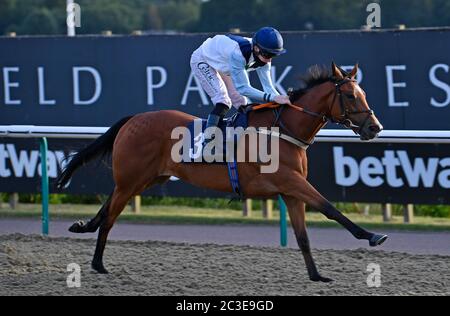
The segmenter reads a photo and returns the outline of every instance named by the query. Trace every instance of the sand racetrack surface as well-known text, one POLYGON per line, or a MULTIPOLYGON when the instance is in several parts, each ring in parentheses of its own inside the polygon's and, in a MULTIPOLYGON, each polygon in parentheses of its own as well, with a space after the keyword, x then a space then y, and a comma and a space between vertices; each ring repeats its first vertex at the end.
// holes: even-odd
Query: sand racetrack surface
POLYGON ((48 238, 15 234, 0 237, 0 295, 203 295, 207 296, 214 295, 450 295, 450 257, 433 255, 414 255, 379 251, 357 250, 348 251, 316 250, 313 253, 322 275, 336 280, 330 284, 309 282, 301 254, 298 250, 241 246, 200 245, 160 242, 109 241, 105 254, 105 267, 110 270, 110 275, 100 275, 91 271, 90 264, 95 246, 95 240, 84 240, 64 238, 48 238), (66 281, 70 273, 66 268, 71 262, 81 265, 81 288, 68 288, 66 281), (366 270, 370 262, 381 266, 381 288, 369 288, 366 283, 369 274, 366 270))

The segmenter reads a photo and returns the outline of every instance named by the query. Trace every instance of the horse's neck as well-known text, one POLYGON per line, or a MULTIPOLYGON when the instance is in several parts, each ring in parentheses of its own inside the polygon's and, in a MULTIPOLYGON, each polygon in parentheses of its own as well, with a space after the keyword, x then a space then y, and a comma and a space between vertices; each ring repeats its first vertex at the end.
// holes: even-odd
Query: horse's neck
MULTIPOLYGON (((326 125, 326 121, 319 117, 304 113, 302 113, 286 105, 280 116, 281 124, 287 128, 293 135, 290 135, 307 142, 312 142, 317 133, 326 125)), ((325 113, 327 111, 327 107, 329 95, 319 95, 311 93, 303 96, 298 100, 298 105, 310 111, 317 113, 325 113)), ((249 119, 249 126, 272 128, 276 118, 274 112, 266 110, 255 112, 250 112, 249 119)), ((280 126, 279 122, 276 126, 280 126)))
MULTIPOLYGON (((312 142, 317 133, 328 123, 321 117, 317 117, 309 114, 300 112, 288 106, 284 111, 282 118, 287 127, 294 133, 294 136, 308 142, 312 142)), ((318 114, 326 114, 326 107, 327 103, 325 98, 320 98, 319 102, 315 98, 306 95, 295 102, 301 107, 318 114)))
POLYGON ((272 127, 275 121, 275 116, 273 111, 268 109, 266 110, 251 111, 249 114, 249 119, 248 125, 250 126, 257 127, 261 127, 268 128, 272 127))

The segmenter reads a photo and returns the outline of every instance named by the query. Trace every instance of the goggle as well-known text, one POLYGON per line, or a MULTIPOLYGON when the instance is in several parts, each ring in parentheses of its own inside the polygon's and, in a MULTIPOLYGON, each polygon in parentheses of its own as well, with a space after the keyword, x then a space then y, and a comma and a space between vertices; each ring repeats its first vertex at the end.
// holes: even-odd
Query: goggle
POLYGON ((277 56, 276 54, 260 49, 259 54, 261 56, 264 58, 269 59, 271 59, 277 56))

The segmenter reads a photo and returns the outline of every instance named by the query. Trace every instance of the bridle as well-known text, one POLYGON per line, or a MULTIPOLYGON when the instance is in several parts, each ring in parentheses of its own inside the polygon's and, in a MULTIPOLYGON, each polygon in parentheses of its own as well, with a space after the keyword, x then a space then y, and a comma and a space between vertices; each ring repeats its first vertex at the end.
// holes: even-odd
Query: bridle
MULTIPOLYGON (((347 77, 339 81, 334 82, 335 88, 333 99, 328 109, 327 113, 319 113, 311 111, 304 107, 292 104, 287 105, 297 111, 316 117, 321 118, 324 123, 328 121, 344 126, 347 128, 356 129, 358 134, 360 133, 372 115, 374 115, 374 111, 370 109, 366 110, 349 110, 344 99, 344 94, 341 89, 342 86, 350 82, 357 82, 357 80, 347 77), (350 115, 357 115, 360 114, 368 114, 361 125, 357 125, 352 122, 350 115), (337 119, 331 115, 335 106, 337 97, 339 98, 340 114, 337 119)), ((302 143, 306 148, 313 143, 301 139, 295 138, 293 134, 282 121, 281 116, 283 110, 285 106, 278 107, 275 103, 273 107, 274 108, 275 120, 272 127, 279 125, 280 128, 284 129, 289 137, 295 139, 298 143, 302 143)))
POLYGON ((342 86, 350 82, 358 82, 354 79, 349 78, 345 78, 335 83, 335 93, 329 110, 330 116, 326 119, 332 122, 342 125, 348 128, 357 129, 358 134, 360 133, 363 127, 364 127, 371 116, 374 115, 374 111, 370 109, 364 110, 360 110, 352 111, 348 109, 344 100, 344 95, 341 90, 342 86), (361 125, 355 125, 352 121, 349 116, 352 115, 357 115, 360 114, 367 114, 366 118, 361 125), (341 113, 339 116, 339 119, 335 119, 331 114, 335 105, 336 97, 339 97, 339 102, 341 113))
MULTIPOLYGON (((324 122, 328 121, 345 126, 345 127, 357 129, 359 134, 365 125, 370 117, 374 115, 374 111, 370 109, 364 110, 359 110, 353 111, 349 110, 346 103, 344 99, 344 93, 342 93, 341 87, 346 84, 350 82, 358 82, 354 79, 349 78, 345 78, 339 81, 334 82, 335 88, 335 92, 327 114, 313 112, 308 110, 304 107, 293 105, 289 105, 296 110, 313 116, 322 118, 324 122), (367 114, 366 118, 361 125, 354 124, 350 118, 350 115, 356 115, 358 114, 367 114), (337 118, 333 117, 332 115, 336 102, 335 102, 337 97, 339 98, 340 114, 337 118)), ((349 98, 348 96, 345 97, 349 98)))

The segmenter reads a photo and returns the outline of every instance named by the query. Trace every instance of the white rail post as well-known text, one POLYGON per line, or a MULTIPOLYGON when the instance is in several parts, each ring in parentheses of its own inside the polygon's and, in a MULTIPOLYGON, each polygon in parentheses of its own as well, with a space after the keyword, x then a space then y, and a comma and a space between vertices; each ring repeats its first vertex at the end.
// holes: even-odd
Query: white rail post
POLYGON ((243 204, 243 216, 246 217, 251 217, 252 215, 252 200, 250 199, 246 199, 243 204))
POLYGON ((139 194, 138 196, 134 196, 131 201, 131 206, 132 212, 136 214, 140 214, 141 212, 141 197, 139 194))
POLYGON ((366 204, 364 205, 364 209, 363 213, 364 211, 364 216, 370 216, 370 206, 371 208, 370 204, 366 204))
POLYGON ((389 203, 385 203, 387 204, 382 204, 383 221, 386 222, 390 222, 392 219, 392 205, 389 203))
POLYGON ((412 204, 405 204, 404 207, 404 223, 410 223, 408 224, 414 223, 414 205, 412 204))
POLYGON ((48 166, 48 162, 47 158, 48 154, 48 145, 47 138, 43 137, 40 142, 41 166, 41 177, 42 177, 41 181, 42 189, 41 187, 42 193, 42 234, 46 237, 49 233, 49 187, 48 166))
POLYGON ((19 202, 19 194, 17 193, 11 193, 9 197, 9 204, 10 208, 14 210, 17 209, 19 202))
POLYGON ((272 219, 273 215, 273 202, 271 199, 267 199, 262 201, 262 212, 263 218, 268 219, 272 219))

